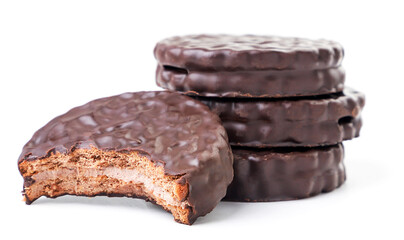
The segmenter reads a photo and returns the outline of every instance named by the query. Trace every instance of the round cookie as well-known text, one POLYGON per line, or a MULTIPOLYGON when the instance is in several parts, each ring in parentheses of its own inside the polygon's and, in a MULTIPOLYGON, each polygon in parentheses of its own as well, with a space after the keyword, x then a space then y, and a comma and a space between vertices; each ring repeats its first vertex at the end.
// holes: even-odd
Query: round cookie
POLYGON ((233 178, 232 153, 227 140, 227 136, 219 118, 200 102, 181 94, 169 92, 134 92, 95 100, 57 117, 36 132, 31 139, 24 147, 18 161, 18 167, 24 179, 24 191, 25 201, 29 204, 41 196, 56 197, 66 194, 92 196, 99 195, 137 197, 154 202, 173 214, 176 221, 191 225, 197 218, 210 212, 225 195, 227 187, 233 178))
POLYGON ((304 96, 321 95, 334 93, 343 91, 345 78, 345 70, 341 67, 310 70, 281 70, 239 71, 220 71, 216 72, 196 71, 195 70, 187 71, 171 67, 158 65, 156 73, 156 81, 157 85, 168 90, 177 91, 190 95, 213 97, 261 97, 274 98, 304 96))
POLYGON ((329 192, 337 188, 344 183, 346 178, 344 165, 343 163, 344 151, 342 143, 335 146, 311 148, 277 148, 273 149, 233 148, 234 160, 234 180, 229 186, 225 200, 234 201, 251 201, 255 202, 278 201, 298 199, 310 197, 325 192, 329 192))
POLYGON ((267 70, 271 69, 275 70, 296 69, 305 70, 330 68, 339 66, 343 58, 344 53, 341 45, 333 41, 325 40, 313 40, 301 38, 249 35, 189 35, 168 38, 158 42, 154 50, 154 54, 160 65, 165 65, 190 70, 219 71, 252 70, 267 70))
POLYGON ((230 144, 234 146, 265 147, 315 146, 332 145, 358 136, 362 125, 361 112, 364 106, 365 100, 365 96, 361 93, 351 89, 346 88, 343 93, 321 96, 300 98, 278 99, 258 99, 250 98, 246 99, 238 98, 219 98, 195 97, 208 106, 211 110, 219 115, 228 134, 230 144))

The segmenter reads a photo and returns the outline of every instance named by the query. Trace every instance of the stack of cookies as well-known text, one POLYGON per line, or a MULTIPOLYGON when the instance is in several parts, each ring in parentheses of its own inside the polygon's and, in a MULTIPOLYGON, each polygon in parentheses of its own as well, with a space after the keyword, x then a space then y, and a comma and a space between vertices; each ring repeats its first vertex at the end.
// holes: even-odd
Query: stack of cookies
POLYGON ((170 38, 161 41, 156 45, 154 53, 158 62, 156 82, 159 86, 169 90, 182 92, 201 101, 220 117, 227 132, 234 156, 234 179, 228 189, 225 199, 236 201, 272 201, 304 198, 331 191, 341 185, 346 179, 345 170, 343 162, 344 152, 342 141, 358 137, 362 122, 360 114, 364 106, 365 99, 363 94, 344 86, 345 73, 341 65, 344 53, 342 46, 335 41, 248 35, 242 36, 220 35, 190 35, 170 38))
POLYGON ((37 131, 24 147, 18 161, 18 168, 24 179, 23 193, 25 202, 29 205, 41 196, 54 198, 62 195, 94 196, 103 195, 142 198, 155 203, 173 214, 175 221, 191 225, 197 218, 210 212, 222 198, 235 201, 272 201, 304 198, 335 189, 345 181, 344 156, 342 141, 357 137, 362 124, 360 114, 364 104, 364 95, 349 88, 344 88, 345 73, 341 66, 343 48, 333 41, 257 36, 196 35, 170 38, 157 43, 155 55, 159 62, 157 73, 157 84, 163 88, 184 93, 192 97, 170 91, 134 92, 98 99, 73 109, 55 118, 37 131))

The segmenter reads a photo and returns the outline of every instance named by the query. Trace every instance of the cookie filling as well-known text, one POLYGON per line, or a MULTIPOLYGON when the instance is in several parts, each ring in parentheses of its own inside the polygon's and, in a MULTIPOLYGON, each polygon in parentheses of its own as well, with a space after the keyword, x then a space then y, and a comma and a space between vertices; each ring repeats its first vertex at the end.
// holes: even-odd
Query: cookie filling
POLYGON ((24 161, 19 164, 20 170, 25 180, 24 193, 25 199, 27 203, 31 203, 38 198, 42 196, 47 196, 52 198, 67 194, 72 195, 82 195, 89 196, 102 195, 115 196, 138 197, 154 202, 173 214, 175 219, 180 222, 187 223, 188 219, 187 216, 192 209, 186 198, 188 194, 188 184, 181 180, 181 176, 177 176, 165 175, 163 167, 153 163, 147 156, 135 151, 130 152, 104 151, 93 147, 90 149, 78 149, 66 154, 55 152, 44 158, 29 161, 24 161))

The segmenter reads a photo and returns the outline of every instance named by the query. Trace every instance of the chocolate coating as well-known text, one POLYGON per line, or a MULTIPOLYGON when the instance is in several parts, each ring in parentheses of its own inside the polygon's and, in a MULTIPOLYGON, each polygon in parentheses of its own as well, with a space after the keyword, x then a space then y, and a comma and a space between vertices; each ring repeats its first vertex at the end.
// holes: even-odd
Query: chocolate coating
POLYGON ((180 181, 189 184, 189 193, 186 199, 194 209, 190 218, 191 223, 199 216, 203 216, 212 210, 226 193, 226 189, 233 177, 232 160, 232 154, 227 139, 227 135, 218 117, 214 114, 203 104, 189 97, 177 93, 161 91, 163 92, 145 92, 125 93, 120 95, 94 100, 82 106, 74 108, 66 113, 57 117, 36 132, 31 139, 24 147, 18 161, 30 161, 48 156, 55 152, 67 153, 79 148, 87 148, 91 146, 104 150, 127 151, 137 151, 146 155, 157 165, 164 167, 165 174, 181 176, 180 181))
POLYGON ((301 38, 247 35, 238 36, 234 35, 189 35, 168 38, 158 42, 154 50, 154 54, 160 65, 168 65, 189 70, 227 70, 232 71, 236 70, 301 69, 322 69, 340 66, 344 53, 341 45, 333 41, 325 40, 313 40, 301 38))
POLYGON ((343 162, 344 153, 342 144, 338 144, 330 147, 273 149, 269 150, 265 149, 261 150, 257 149, 245 149, 233 148, 234 162, 234 179, 228 189, 225 200, 236 201, 279 201, 305 198, 316 195, 323 192, 329 192, 340 186, 346 180, 345 170, 343 162))
POLYGON ((228 134, 231 145, 238 146, 263 147, 294 146, 310 146, 333 145, 345 140, 351 139, 358 136, 362 125, 362 121, 360 115, 365 103, 365 98, 362 93, 346 88, 343 93, 321 96, 300 98, 278 99, 267 99, 217 98, 195 97, 200 101, 209 106, 211 110, 219 115, 228 134))
POLYGON ((318 70, 270 70, 248 71, 220 71, 216 72, 196 71, 187 71, 183 69, 165 67, 158 65, 156 73, 156 81, 158 86, 169 90, 178 91, 191 95, 196 95, 210 97, 272 97, 270 98, 301 96, 321 95, 339 92, 343 90, 345 78, 345 72, 342 67, 322 69, 318 70))

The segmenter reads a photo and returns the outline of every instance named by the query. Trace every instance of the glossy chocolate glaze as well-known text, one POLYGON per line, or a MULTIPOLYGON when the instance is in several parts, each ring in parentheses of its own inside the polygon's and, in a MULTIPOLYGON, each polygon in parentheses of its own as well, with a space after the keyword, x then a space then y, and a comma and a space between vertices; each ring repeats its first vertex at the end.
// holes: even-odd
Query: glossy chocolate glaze
POLYGON ((338 144, 330 147, 306 148, 301 148, 271 149, 237 148, 233 147, 234 161, 234 179, 228 189, 225 200, 234 201, 276 201, 306 198, 324 192, 329 192, 340 186, 346 179, 345 171, 343 161, 344 153, 342 144, 338 144))
POLYGON ((342 91, 344 87, 345 76, 345 72, 342 67, 322 69, 318 70, 270 70, 248 71, 219 71, 215 72, 197 71, 191 71, 165 66, 158 65, 156 73, 156 81, 157 85, 168 90, 179 91, 191 95, 196 95, 210 97, 268 97, 272 98, 301 96, 320 95, 334 93, 342 91))
POLYGON ((171 175, 181 176, 180 181, 189 185, 189 194, 186 199, 193 207, 190 219, 191 224, 199 216, 203 216, 212 210, 224 196, 227 188, 233 177, 232 160, 232 154, 227 139, 226 133, 218 117, 214 114, 203 104, 189 97, 177 93, 161 91, 163 92, 144 92, 126 93, 116 96, 98 99, 79 107, 74 108, 66 113, 57 117, 36 132, 31 139, 24 147, 19 159, 19 163, 23 161, 34 161, 40 158, 44 158, 55 152, 68 153, 78 148, 87 148, 91 146, 108 151, 138 151, 149 157, 156 165, 163 166, 166 174, 171 175))
POLYGON ((154 50, 154 54, 160 65, 166 65, 193 70, 213 71, 224 70, 232 71, 237 70, 262 70, 274 69, 278 70, 289 69, 322 69, 340 66, 344 53, 342 46, 334 41, 324 40, 313 40, 301 38, 280 37, 272 36, 242 35, 238 36, 234 35, 192 35, 171 37, 158 42, 154 50))
POLYGON ((358 136, 362 125, 361 114, 365 102, 365 98, 363 94, 352 89, 346 88, 343 93, 322 96, 298 98, 267 99, 259 98, 220 98, 194 97, 209 106, 211 110, 219 115, 228 134, 231 145, 238 146, 264 147, 293 146, 313 146, 332 145, 358 136))

